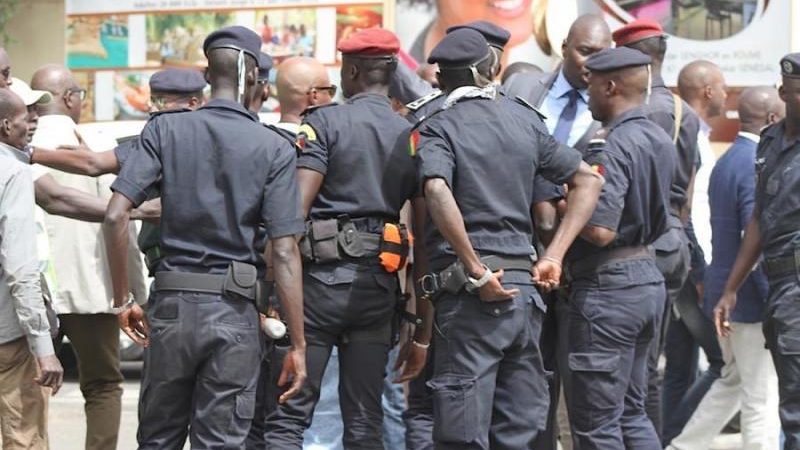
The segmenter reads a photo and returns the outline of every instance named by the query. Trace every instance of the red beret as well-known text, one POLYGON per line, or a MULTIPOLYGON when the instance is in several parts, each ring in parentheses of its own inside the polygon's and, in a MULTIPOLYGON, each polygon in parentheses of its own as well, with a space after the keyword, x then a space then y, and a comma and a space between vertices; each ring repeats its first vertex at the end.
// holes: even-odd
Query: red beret
POLYGON ((623 46, 637 42, 647 38, 664 35, 663 29, 659 23, 652 20, 644 19, 638 19, 614 31, 612 37, 617 46, 623 46))
POLYGON ((390 31, 380 28, 368 28, 352 34, 338 43, 338 50, 345 54, 355 54, 369 56, 380 56, 393 55, 397 54, 400 48, 400 43, 396 35, 390 31))

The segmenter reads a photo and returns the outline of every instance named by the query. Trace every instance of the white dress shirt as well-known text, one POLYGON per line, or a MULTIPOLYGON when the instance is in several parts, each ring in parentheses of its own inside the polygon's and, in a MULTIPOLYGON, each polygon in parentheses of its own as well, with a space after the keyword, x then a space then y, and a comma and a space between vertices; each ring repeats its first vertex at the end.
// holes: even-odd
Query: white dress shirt
POLYGON ((711 173, 716 161, 716 156, 711 147, 710 138, 711 128, 701 120, 698 136, 698 150, 701 161, 701 165, 696 173, 694 185, 691 218, 697 240, 704 253, 706 263, 710 265, 712 254, 711 230, 710 217, 711 219, 708 192, 711 173))

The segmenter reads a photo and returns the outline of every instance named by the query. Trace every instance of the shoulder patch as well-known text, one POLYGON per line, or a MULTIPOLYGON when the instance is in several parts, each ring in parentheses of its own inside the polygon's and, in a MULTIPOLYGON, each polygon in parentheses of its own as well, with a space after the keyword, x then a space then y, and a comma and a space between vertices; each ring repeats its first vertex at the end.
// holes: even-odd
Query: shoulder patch
POLYGON ((542 121, 544 121, 548 118, 543 113, 525 99, 519 96, 515 96, 514 99, 516 102, 532 110, 539 116, 542 121))
POLYGON ((426 104, 444 95, 443 91, 439 90, 435 90, 435 91, 412 102, 404 106, 411 111, 416 111, 426 104))
POLYGON ((318 105, 311 106, 305 109, 301 114, 301 116, 305 116, 310 114, 321 109, 329 107, 338 105, 338 103, 336 102, 330 102, 330 103, 318 105))
POLYGON ((295 141, 295 145, 300 151, 304 151, 307 147, 309 142, 313 142, 317 140, 317 136, 316 132, 312 126, 307 123, 301 124, 296 137, 295 141))

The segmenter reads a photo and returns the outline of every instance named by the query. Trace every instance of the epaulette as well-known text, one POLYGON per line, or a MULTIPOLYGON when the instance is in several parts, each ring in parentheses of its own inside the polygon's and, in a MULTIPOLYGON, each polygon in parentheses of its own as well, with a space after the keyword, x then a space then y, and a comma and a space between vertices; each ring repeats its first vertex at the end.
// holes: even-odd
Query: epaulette
POLYGON ((606 145, 606 139, 601 137, 596 137, 591 139, 588 143, 588 148, 592 149, 601 148, 606 145))
POLYGON ((305 109, 301 114, 303 117, 316 111, 323 108, 339 105, 338 104, 337 102, 330 102, 330 103, 311 106, 305 109))
POLYGON ((438 114, 446 110, 442 109, 437 109, 437 110, 428 115, 421 118, 412 126, 411 131, 413 131, 417 129, 426 121, 438 114))
POLYGON ((435 91, 416 100, 404 106, 411 111, 416 111, 426 104, 444 95, 443 91, 439 90, 435 90, 435 91))
POLYGON ((193 110, 189 108, 176 108, 174 109, 169 109, 165 110, 157 111, 150 113, 148 120, 152 120, 154 118, 162 115, 169 114, 186 112, 190 112, 193 110))
POLYGON ((272 125, 263 124, 265 127, 279 135, 281 137, 287 140, 294 149, 296 142, 296 136, 289 131, 276 126, 272 125))
POLYGON ((548 118, 542 112, 526 100, 523 98, 519 96, 515 96, 514 99, 516 102, 532 110, 539 116, 542 121, 544 121, 548 118))
POLYGON ((141 137, 138 133, 137 135, 126 136, 122 137, 116 139, 118 145, 136 140, 137 140, 141 137))

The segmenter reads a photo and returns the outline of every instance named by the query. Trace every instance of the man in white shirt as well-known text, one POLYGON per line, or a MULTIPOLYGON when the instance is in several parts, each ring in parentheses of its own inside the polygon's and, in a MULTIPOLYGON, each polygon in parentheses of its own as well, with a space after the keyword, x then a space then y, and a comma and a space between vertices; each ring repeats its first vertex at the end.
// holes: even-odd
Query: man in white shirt
MULTIPOLYGON (((62 332, 69 338, 78 360, 80 387, 86 401, 85 408, 87 419, 86 450, 116 449, 121 409, 122 377, 119 367, 119 330, 116 317, 110 313, 112 294, 104 241, 100 226, 49 214, 45 219, 50 245, 50 286, 55 298, 55 308, 59 314, 62 332)), ((30 84, 33 89, 49 91, 54 101, 38 107, 39 123, 32 144, 39 148, 54 149, 64 145, 78 146, 79 142, 77 124, 86 90, 80 87, 67 69, 56 65, 47 65, 36 71, 30 84)), ((40 176, 47 174, 63 185, 103 199, 104 204, 110 195, 108 179, 83 177, 55 171, 47 171, 39 167, 36 171, 40 176)), ((137 298, 145 299, 145 288, 141 263, 136 252, 131 252, 136 258, 130 275, 135 282, 132 286, 137 298)), ((94 151, 110 150, 117 143, 111 139, 104 145, 92 136, 82 136, 94 151)))
POLYGON ((0 279, 0 393, 0 431, 4 448, 47 449, 47 420, 48 390, 41 387, 51 387, 54 393, 58 391, 63 379, 63 370, 55 354, 39 282, 36 246, 36 228, 33 212, 34 200, 33 183, 26 153, 28 125, 26 107, 22 100, 8 89, 0 89, 0 279))

